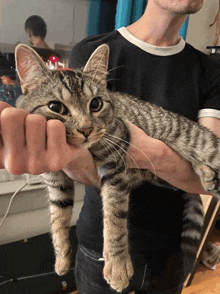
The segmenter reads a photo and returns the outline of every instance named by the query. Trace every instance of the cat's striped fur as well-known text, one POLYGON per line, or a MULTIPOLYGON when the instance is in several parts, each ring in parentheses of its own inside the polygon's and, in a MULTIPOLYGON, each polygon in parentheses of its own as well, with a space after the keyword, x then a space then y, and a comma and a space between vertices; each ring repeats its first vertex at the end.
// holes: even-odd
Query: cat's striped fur
MULTIPOLYGON (((211 191, 218 197, 219 193, 218 189, 220 165, 220 139, 204 127, 179 115, 165 110, 155 105, 141 101, 127 94, 109 92, 106 87, 106 79, 108 63, 109 49, 107 45, 100 46, 92 55, 83 70, 74 70, 70 72, 51 71, 44 66, 39 57, 30 47, 21 44, 16 47, 16 61, 24 95, 18 99, 17 107, 42 115, 49 119, 55 118, 60 120, 65 124, 69 141, 90 150, 97 166, 100 177, 100 186, 103 205, 104 227, 104 241, 103 256, 105 261, 104 276, 111 287, 119 291, 127 287, 133 272, 129 251, 127 224, 127 214, 129 207, 129 196, 131 189, 145 181, 174 188, 147 170, 131 169, 126 168, 126 153, 130 140, 128 121, 133 123, 145 131, 151 137, 162 140, 184 158, 192 163, 193 168, 200 177, 204 188, 211 191)), ((51 229, 56 258, 55 270, 60 276, 68 271, 70 263, 70 247, 68 233, 73 204, 74 190, 74 183, 63 171, 47 173, 43 175, 49 191, 51 218, 51 229)), ((203 209, 200 196, 186 194, 185 198, 189 200, 184 212, 184 223, 182 237, 182 248, 187 256, 194 257, 200 240, 203 222, 203 209)))

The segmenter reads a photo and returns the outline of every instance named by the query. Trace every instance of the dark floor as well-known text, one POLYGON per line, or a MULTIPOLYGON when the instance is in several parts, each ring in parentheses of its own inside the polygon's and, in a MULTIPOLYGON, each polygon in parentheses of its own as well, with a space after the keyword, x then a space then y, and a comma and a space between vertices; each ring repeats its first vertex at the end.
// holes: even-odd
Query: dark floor
POLYGON ((64 294, 69 292, 75 290, 75 284, 73 271, 75 255, 77 246, 77 241, 75 235, 75 227, 71 227, 70 238, 73 248, 71 269, 68 274, 61 277, 54 272, 54 255, 50 235, 46 234, 31 238, 27 242, 21 241, 0 246, 0 294, 56 294, 60 293, 64 294))

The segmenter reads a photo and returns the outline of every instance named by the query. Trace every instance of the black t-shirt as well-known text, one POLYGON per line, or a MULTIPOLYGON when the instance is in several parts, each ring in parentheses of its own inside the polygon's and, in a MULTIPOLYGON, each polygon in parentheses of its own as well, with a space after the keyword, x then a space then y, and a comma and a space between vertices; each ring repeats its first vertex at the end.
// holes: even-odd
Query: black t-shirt
MULTIPOLYGON (((168 47, 157 47, 146 43, 132 35, 127 29, 123 27, 117 31, 105 34, 88 37, 74 47, 71 54, 70 63, 71 68, 82 68, 94 50, 103 43, 108 43, 110 50, 108 88, 113 91, 126 92, 143 100, 152 102, 167 109, 197 121, 198 116, 208 116, 220 118, 220 67, 218 63, 205 54, 197 50, 182 39, 176 46, 168 47)), ((146 183, 133 191, 130 198, 129 219, 130 240, 132 245, 141 250, 156 249, 161 250, 161 246, 166 250, 179 245, 180 237, 182 229, 184 201, 182 197, 183 191, 173 191, 146 183)), ((79 243, 92 249, 102 252, 103 239, 102 210, 101 198, 98 190, 92 187, 86 187, 85 201, 77 223, 77 235, 79 243)))

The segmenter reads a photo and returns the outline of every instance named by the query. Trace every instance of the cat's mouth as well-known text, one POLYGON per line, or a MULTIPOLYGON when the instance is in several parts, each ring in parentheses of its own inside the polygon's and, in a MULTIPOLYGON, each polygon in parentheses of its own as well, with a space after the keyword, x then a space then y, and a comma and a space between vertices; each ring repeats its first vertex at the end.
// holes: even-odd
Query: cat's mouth
POLYGON ((86 135, 78 131, 74 131, 73 133, 67 133, 67 142, 72 145, 75 145, 81 148, 88 148, 92 145, 100 140, 102 140, 101 139, 105 133, 105 130, 103 129, 101 130, 94 130, 88 135, 86 135))

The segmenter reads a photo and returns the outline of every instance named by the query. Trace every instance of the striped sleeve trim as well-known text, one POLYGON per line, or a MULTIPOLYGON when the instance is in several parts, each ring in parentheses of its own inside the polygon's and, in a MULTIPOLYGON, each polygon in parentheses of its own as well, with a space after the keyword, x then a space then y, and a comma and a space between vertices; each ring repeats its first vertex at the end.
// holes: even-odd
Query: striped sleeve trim
POLYGON ((198 119, 200 118, 207 117, 211 117, 220 119, 220 110, 212 109, 206 108, 208 109, 203 109, 198 112, 198 119))

